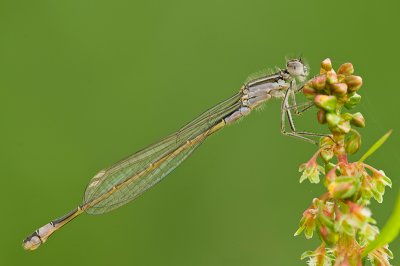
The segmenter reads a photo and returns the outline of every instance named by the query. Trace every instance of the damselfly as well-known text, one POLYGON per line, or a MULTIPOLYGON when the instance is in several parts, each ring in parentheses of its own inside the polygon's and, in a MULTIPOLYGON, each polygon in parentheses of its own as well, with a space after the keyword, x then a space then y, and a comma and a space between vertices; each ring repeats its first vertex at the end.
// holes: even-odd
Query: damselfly
POLYGON ((278 70, 272 74, 264 74, 247 80, 238 93, 205 112, 176 132, 148 147, 126 158, 106 169, 102 170, 93 177, 86 188, 82 204, 68 214, 41 227, 23 241, 23 247, 27 250, 34 250, 47 240, 50 235, 76 217, 84 212, 91 214, 102 214, 115 209, 135 199, 160 181, 182 162, 209 136, 226 126, 249 114, 253 110, 272 98, 282 99, 281 112, 281 131, 285 134, 313 142, 307 135, 316 135, 308 132, 296 132, 290 110, 298 111, 294 94, 302 88, 296 84, 305 81, 308 74, 308 68, 299 58, 287 61, 286 68, 278 70), (289 133, 285 131, 285 122, 286 116, 291 129, 289 133), (288 99, 292 99, 290 105, 288 99))

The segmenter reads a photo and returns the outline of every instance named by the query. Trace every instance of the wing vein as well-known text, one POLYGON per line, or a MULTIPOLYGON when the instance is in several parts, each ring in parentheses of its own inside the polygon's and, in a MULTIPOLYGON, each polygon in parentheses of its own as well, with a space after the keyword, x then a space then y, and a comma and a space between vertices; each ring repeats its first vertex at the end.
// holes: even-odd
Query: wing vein
POLYGON ((93 177, 85 191, 84 202, 87 206, 86 211, 91 214, 101 214, 115 209, 138 197, 148 189, 160 181, 173 170, 183 161, 211 134, 223 127, 218 125, 225 116, 240 108, 241 91, 230 98, 220 103, 202 114, 176 132, 148 147, 134 154, 106 169, 101 171, 93 177))

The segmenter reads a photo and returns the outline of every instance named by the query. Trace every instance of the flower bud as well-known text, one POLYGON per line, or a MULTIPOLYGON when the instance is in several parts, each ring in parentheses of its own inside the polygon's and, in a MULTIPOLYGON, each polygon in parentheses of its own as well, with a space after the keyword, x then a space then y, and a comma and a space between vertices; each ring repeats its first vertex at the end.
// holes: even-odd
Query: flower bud
POLYGON ((361 135, 360 135, 357 133, 352 133, 354 134, 350 134, 350 136, 346 139, 345 144, 345 148, 346 152, 350 154, 354 154, 360 149, 361 145, 361 135))
POLYGON ((339 234, 333 231, 333 230, 326 226, 320 226, 318 231, 317 231, 319 235, 324 242, 329 245, 333 245, 336 244, 339 238, 339 234))
POLYGON ((335 180, 337 176, 336 171, 336 165, 331 162, 327 162, 329 163, 325 163, 325 173, 326 173, 325 177, 323 181, 323 185, 327 188, 328 188, 330 183, 331 183, 335 180))
POLYGON ((325 124, 326 122, 326 115, 325 117, 326 112, 322 109, 319 109, 317 113, 317 119, 320 124, 325 124))
MULTIPOLYGON (((346 221, 342 222, 339 227, 338 225, 336 231, 340 231, 340 233, 345 234, 349 236, 350 236, 354 237, 356 233, 356 229, 346 221)), ((355 265, 357 264, 352 264, 348 263, 343 265, 345 265, 346 266, 355 265)), ((348 216, 347 214, 346 217, 348 216)))
POLYGON ((334 83, 336 84, 331 84, 330 87, 333 93, 339 95, 345 95, 347 92, 348 88, 346 83, 334 83))
POLYGON ((320 153, 321 158, 325 161, 323 162, 328 162, 333 158, 334 154, 332 149, 325 149, 327 150, 322 150, 320 153))
POLYGON ((337 126, 337 130, 336 131, 341 133, 345 133, 347 134, 350 130, 351 129, 350 122, 345 120, 343 120, 339 122, 337 126))
POLYGON ((328 58, 327 58, 321 62, 321 66, 320 73, 322 74, 327 72, 331 70, 332 68, 332 64, 330 59, 328 58))
POLYGON ((354 72, 354 68, 352 64, 350 63, 345 63, 343 64, 339 67, 339 68, 337 73, 340 74, 348 75, 352 75, 354 72))
POLYGON ((353 119, 353 115, 350 113, 344 113, 343 115, 342 113, 342 118, 347 121, 351 121, 353 119))
POLYGON ((314 78, 313 78, 311 82, 313 87, 317 90, 323 90, 325 88, 326 84, 327 77, 325 75, 322 75, 318 76, 314 78))
POLYGON ((327 169, 326 170, 325 181, 328 183, 324 185, 328 186, 331 183, 337 178, 337 174, 336 172, 337 170, 337 166, 331 163, 329 163, 329 165, 327 169))
POLYGON ((335 179, 328 187, 328 189, 332 197, 340 199, 344 199, 352 197, 357 191, 359 187, 359 180, 353 177, 344 176, 340 176, 335 179))
POLYGON ((348 133, 350 130, 351 129, 350 122, 344 119, 343 118, 343 117, 333 113, 327 113, 326 116, 327 122, 330 128, 333 132, 340 133, 348 133))
POLYGON ((329 84, 333 84, 338 82, 338 78, 335 72, 333 71, 335 70, 331 70, 326 73, 327 79, 327 83, 329 84))
POLYGON ((362 85, 362 78, 359 76, 350 75, 345 78, 345 81, 348 86, 348 91, 350 92, 354 92, 359 90, 362 85))
POLYGON ((307 84, 303 86, 303 93, 307 99, 313 100, 316 95, 317 95, 316 90, 309 85, 308 86, 307 84))
POLYGON ((337 74, 338 82, 339 83, 344 83, 345 79, 346 76, 343 74, 337 74))
POLYGON ((371 211, 367 208, 361 205, 355 203, 351 201, 347 201, 345 206, 346 210, 339 219, 336 225, 343 230, 343 232, 349 235, 354 236, 357 229, 363 231, 367 228, 368 223, 372 223, 376 222, 371 218, 371 211))
POLYGON ((319 143, 319 147, 322 148, 328 148, 332 147, 335 143, 334 142, 330 137, 326 136, 322 137, 321 136, 319 143))
POLYGON ((344 106, 348 109, 352 109, 353 108, 357 105, 358 105, 361 100, 361 96, 355 92, 351 93, 350 92, 348 100, 345 104, 344 106))
POLYGON ((314 99, 315 104, 319 107, 323 109, 328 112, 332 112, 336 110, 337 100, 338 99, 334 96, 322 95, 317 95, 314 99))
POLYGON ((360 112, 358 112, 352 115, 351 125, 352 124, 358 127, 364 128, 365 126, 365 120, 363 116, 360 112))
POLYGON ((328 124, 331 128, 334 127, 336 127, 342 119, 341 117, 333 113, 327 113, 326 115, 326 119, 328 124))
MULTIPOLYGON (((354 217, 351 217, 360 221, 358 222, 366 222, 370 219, 371 215, 371 211, 367 208, 353 202, 349 201, 347 204, 349 208, 350 214, 354 217)), ((361 225, 360 228, 362 227, 361 225)))

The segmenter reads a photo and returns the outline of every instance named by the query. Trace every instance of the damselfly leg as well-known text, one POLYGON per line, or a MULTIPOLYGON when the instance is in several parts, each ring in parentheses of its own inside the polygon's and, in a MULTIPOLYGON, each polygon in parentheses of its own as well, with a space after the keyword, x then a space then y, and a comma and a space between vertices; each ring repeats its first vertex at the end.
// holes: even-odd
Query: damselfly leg
POLYGON ((295 97, 296 98, 295 94, 301 90, 301 88, 297 90, 296 81, 292 80, 289 87, 285 93, 281 106, 281 133, 288 136, 295 137, 314 144, 318 146, 318 142, 308 137, 322 137, 326 136, 332 138, 329 134, 318 133, 302 131, 297 131, 294 122, 291 111, 293 110, 296 115, 300 115, 307 110, 313 106, 314 106, 314 102, 309 102, 302 104, 297 105, 295 97), (290 133, 286 131, 286 117, 291 130, 290 133), (290 96, 292 105, 289 105, 289 98, 290 96), (303 108, 299 110, 299 107, 303 108))

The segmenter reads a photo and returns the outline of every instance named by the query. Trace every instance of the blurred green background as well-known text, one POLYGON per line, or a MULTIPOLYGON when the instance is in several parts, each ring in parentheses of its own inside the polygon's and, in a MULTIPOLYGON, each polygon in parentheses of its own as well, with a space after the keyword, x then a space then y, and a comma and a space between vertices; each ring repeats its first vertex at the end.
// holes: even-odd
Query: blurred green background
MULTIPOLYGON (((1 218, 0 265, 189 265, 306 265, 299 258, 302 251, 316 249, 319 239, 305 240, 303 236, 293 237, 303 210, 307 208, 313 198, 323 194, 323 185, 299 184, 298 166, 309 159, 315 150, 313 145, 280 135, 279 127, 279 102, 269 102, 261 112, 256 112, 241 122, 213 136, 163 182, 134 202, 106 215, 97 216, 83 215, 56 234, 42 247, 34 252, 26 252, 20 247, 22 239, 47 222, 62 215, 79 204, 86 184, 97 171, 169 134, 211 106, 235 93, 248 74, 267 67, 284 66, 285 56, 302 55, 308 60, 312 74, 316 74, 321 60, 329 56, 336 66, 350 60, 364 80, 362 105, 358 109, 367 118, 367 127, 361 131, 364 137, 364 145, 359 156, 378 138, 392 128, 394 132, 388 143, 369 159, 369 163, 385 171, 393 180, 394 188, 387 191, 383 205, 373 204, 371 208, 380 228, 384 224, 391 212, 400 184, 398 167, 400 163, 399 146, 400 122, 398 118, 399 86, 397 80, 399 69, 399 4, 395 1, 337 1, 329 3, 309 1, 122 1, 77 0, 61 1, 35 1, 1 0, 0 5, 0 78, 1 150, 0 154, 2 189, 1 195, 1 218)), ((314 109, 298 121, 299 129, 324 131, 316 122, 314 109)), ((391 262, 395 265, 400 262, 400 239, 390 245, 397 258, 391 262)))

